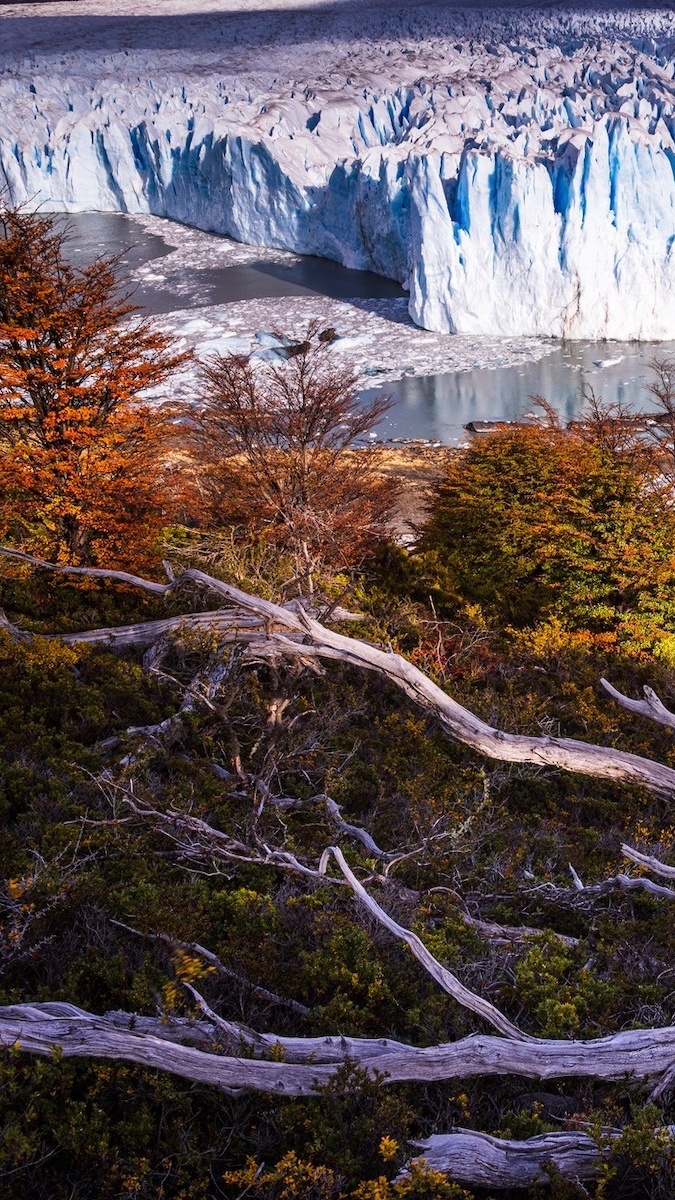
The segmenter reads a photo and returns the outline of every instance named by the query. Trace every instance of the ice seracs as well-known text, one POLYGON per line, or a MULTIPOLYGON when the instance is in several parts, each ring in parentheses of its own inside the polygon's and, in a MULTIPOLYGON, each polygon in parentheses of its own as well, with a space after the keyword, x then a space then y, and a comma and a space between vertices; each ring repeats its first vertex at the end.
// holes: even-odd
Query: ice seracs
POLYGON ((403 37, 400 10, 380 13, 377 36, 366 45, 355 8, 305 32, 307 54, 295 43, 290 72, 284 73, 282 25, 276 26, 262 71, 259 32, 244 24, 237 59, 230 40, 228 52, 193 48, 177 74, 174 54, 160 44, 129 53, 40 55, 24 66, 9 57, 0 73, 0 183, 14 200, 56 209, 152 213, 248 242, 323 256, 396 279, 409 289, 413 321, 431 331, 508 336, 532 335, 592 339, 671 339, 675 334, 675 67, 666 21, 640 36, 638 17, 569 19, 506 13, 477 17, 475 30, 439 10, 414 9, 403 37))

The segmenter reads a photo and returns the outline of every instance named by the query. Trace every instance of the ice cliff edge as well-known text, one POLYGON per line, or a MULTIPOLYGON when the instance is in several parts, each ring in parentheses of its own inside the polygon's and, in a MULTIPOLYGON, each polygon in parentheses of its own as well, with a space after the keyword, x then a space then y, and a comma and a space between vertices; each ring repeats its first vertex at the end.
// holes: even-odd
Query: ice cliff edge
POLYGON ((345 77, 340 86, 287 84, 262 91, 209 73, 188 81, 164 72, 160 80, 111 74, 95 82, 66 76, 0 76, 0 183, 14 200, 54 209, 152 213, 249 242, 320 255, 397 279, 410 289, 410 311, 417 324, 440 332, 654 340, 675 338, 675 67, 667 54, 647 54, 625 45, 561 49, 457 45, 433 69, 399 84, 345 77))

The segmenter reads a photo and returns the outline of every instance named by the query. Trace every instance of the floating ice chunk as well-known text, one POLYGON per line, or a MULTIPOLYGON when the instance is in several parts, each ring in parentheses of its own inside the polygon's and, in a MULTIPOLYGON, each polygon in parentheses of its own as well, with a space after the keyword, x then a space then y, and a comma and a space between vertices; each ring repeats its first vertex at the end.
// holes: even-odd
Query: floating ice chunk
MULTIPOLYGON (((181 332, 185 335, 190 335, 204 332, 211 333, 213 329, 212 323, 202 318, 192 318, 180 324, 181 332)), ((227 337, 229 333, 223 332, 220 336, 227 337)))
POLYGON ((225 336, 223 337, 212 337, 197 343, 197 349, 199 353, 210 354, 220 354, 224 356, 230 354, 248 354, 250 347, 250 343, 249 339, 239 339, 225 336))
POLYGON ((348 350, 359 349, 372 344, 374 340, 373 335, 359 335, 355 336, 340 337, 333 345, 335 350, 341 352, 348 350))
POLYGON ((289 340, 279 335, 264 331, 258 331, 255 335, 255 339, 262 347, 267 348, 276 349, 289 344, 289 340))

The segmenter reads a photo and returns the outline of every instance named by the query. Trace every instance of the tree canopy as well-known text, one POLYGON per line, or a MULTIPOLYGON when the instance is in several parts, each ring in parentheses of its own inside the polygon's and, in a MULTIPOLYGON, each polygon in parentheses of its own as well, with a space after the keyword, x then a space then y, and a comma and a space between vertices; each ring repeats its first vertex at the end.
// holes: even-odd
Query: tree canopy
POLYGON ((322 563, 338 568, 361 562, 388 533, 396 488, 373 471, 372 446, 363 443, 391 404, 386 397, 363 403, 356 398, 356 377, 336 364, 330 341, 321 340, 319 323, 309 325, 303 342, 289 346, 290 356, 287 362, 270 362, 262 366, 242 356, 214 356, 204 368, 205 388, 204 402, 192 416, 197 428, 194 439, 202 481, 210 501, 212 521, 237 525, 251 532, 262 533, 292 554, 298 579, 311 588, 314 575, 322 563))
POLYGON ((84 563, 146 561, 176 497, 165 481, 166 445, 171 426, 160 410, 142 401, 144 390, 165 383, 186 358, 173 349, 170 340, 152 328, 120 290, 115 260, 100 258, 80 269, 71 266, 63 252, 68 234, 50 217, 5 207, 0 208, 0 530, 15 543, 58 560, 84 563))
POLYGON ((617 418, 605 419, 602 411, 572 430, 541 424, 502 429, 476 441, 452 462, 435 495, 421 546, 437 552, 459 591, 468 601, 483 605, 487 614, 501 623, 521 628, 556 618, 567 630, 586 633, 609 647, 613 643, 637 654, 654 648, 671 657, 675 651, 675 521, 670 486, 662 475, 658 458, 632 434, 619 440, 608 437, 609 427, 616 429, 617 418))

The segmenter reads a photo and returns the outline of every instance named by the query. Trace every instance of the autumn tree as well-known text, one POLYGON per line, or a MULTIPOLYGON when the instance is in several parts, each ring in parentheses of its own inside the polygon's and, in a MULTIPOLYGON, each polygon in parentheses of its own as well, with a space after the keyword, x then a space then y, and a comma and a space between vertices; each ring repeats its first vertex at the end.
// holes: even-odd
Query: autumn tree
POLYGON ((204 368, 205 392, 203 405, 196 417, 195 443, 211 512, 215 523, 236 525, 265 534, 292 555, 297 580, 311 593, 315 571, 323 562, 339 568, 362 561, 389 529, 395 490, 375 470, 371 447, 363 443, 391 403, 385 397, 363 404, 355 397, 356 376, 335 363, 330 343, 319 338, 319 326, 311 323, 302 343, 279 351, 289 357, 261 364, 239 355, 213 356, 204 368))
POLYGON ((657 646, 671 658, 675 644, 675 525, 670 492, 644 439, 623 417, 596 405, 575 428, 568 431, 547 423, 500 430, 473 442, 466 452, 453 458, 434 499, 421 547, 438 552, 462 596, 479 604, 502 624, 529 627, 553 618, 570 631, 584 631, 606 646, 623 644, 633 652, 657 646))
POLYGON ((22 548, 68 563, 119 563, 146 559, 172 501, 163 466, 169 420, 141 399, 145 390, 163 384, 185 358, 173 350, 170 339, 154 330, 120 291, 116 259, 100 258, 80 270, 70 264, 65 253, 66 234, 49 216, 0 207, 0 526, 3 536, 22 548))

